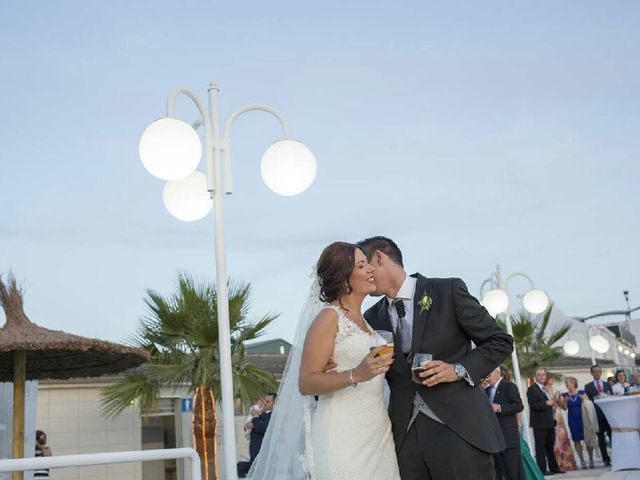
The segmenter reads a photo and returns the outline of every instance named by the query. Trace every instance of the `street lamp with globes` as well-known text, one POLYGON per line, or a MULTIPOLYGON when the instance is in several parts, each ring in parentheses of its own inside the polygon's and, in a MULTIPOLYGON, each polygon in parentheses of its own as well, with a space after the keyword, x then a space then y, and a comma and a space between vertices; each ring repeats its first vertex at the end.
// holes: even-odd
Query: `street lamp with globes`
MULTIPOLYGON (((547 308, 549 304, 549 299, 546 293, 541 290, 535 289, 533 282, 529 276, 523 273, 514 273, 508 276, 505 281, 499 264, 496 269, 481 285, 480 290, 481 303, 493 317, 506 312, 505 321, 508 333, 513 336, 513 332, 511 320, 510 302, 508 290, 508 285, 511 280, 516 277, 523 277, 530 283, 530 289, 523 297, 522 302, 525 309, 531 313, 536 314, 544 312, 547 308), (491 289, 485 291, 488 286, 491 289)), ((526 392, 523 390, 519 365, 515 342, 511 356, 516 383, 522 397, 525 398, 526 392)), ((531 445, 530 433, 526 426, 526 419, 523 415, 523 429, 528 444, 531 445)))
MULTIPOLYGON (((531 288, 524 296, 522 300, 523 306, 529 313, 538 314, 544 312, 547 308, 549 304, 549 298, 545 292, 535 288, 533 282, 529 276, 523 273, 514 273, 508 276, 505 281, 499 264, 491 276, 482 283, 480 289, 481 303, 493 317, 506 312, 505 321, 508 333, 513 336, 513 332, 510 315, 508 287, 509 281, 516 277, 524 277, 529 283, 531 288), (485 292, 487 286, 492 287, 485 292)), ((519 364, 515 344, 512 354, 512 361, 517 384, 519 389, 522 391, 519 364)))
POLYGON ((261 172, 263 180, 272 191, 285 196, 296 195, 306 190, 312 183, 316 174, 316 161, 311 151, 302 143, 289 138, 287 122, 281 113, 269 105, 261 104, 248 104, 237 109, 226 120, 222 137, 220 134, 218 89, 212 81, 209 87, 209 112, 197 95, 189 89, 177 88, 170 93, 167 100, 166 117, 156 120, 144 131, 139 144, 139 154, 144 167, 154 176, 167 181, 163 190, 163 201, 168 211, 177 218, 184 221, 194 221, 203 218, 213 210, 215 229, 215 247, 219 334, 219 347, 225 470, 225 478, 233 480, 237 479, 233 392, 228 295, 224 238, 223 209, 224 194, 232 194, 231 158, 230 153, 230 128, 237 117, 246 112, 260 110, 271 114, 280 122, 282 129, 282 138, 271 145, 264 153, 261 160, 261 172), (192 125, 174 117, 173 113, 176 97, 182 93, 194 102, 202 118, 192 125), (196 170, 200 162, 203 148, 197 130, 200 126, 204 127, 206 174, 196 170))

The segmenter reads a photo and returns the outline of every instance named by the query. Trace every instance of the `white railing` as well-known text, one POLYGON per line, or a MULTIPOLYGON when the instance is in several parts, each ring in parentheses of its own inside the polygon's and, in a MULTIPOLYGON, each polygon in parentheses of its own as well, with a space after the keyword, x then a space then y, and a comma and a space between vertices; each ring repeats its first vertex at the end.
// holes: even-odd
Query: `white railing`
POLYGON ((191 448, 179 448, 175 449, 162 449, 138 451, 129 451, 72 455, 16 459, 0 459, 0 472, 28 471, 41 469, 98 465, 173 459, 183 458, 191 460, 191 480, 201 480, 201 472, 200 459, 196 451, 191 448))

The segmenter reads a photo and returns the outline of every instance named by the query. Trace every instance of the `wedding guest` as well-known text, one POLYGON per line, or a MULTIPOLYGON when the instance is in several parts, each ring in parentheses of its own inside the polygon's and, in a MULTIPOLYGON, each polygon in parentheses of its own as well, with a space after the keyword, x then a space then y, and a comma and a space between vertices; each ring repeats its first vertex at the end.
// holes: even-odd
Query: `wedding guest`
POLYGON ((258 416, 262 413, 263 409, 262 400, 258 398, 253 398, 251 407, 249 409, 245 422, 244 430, 245 434, 247 440, 250 440, 250 436, 251 430, 246 426, 253 418, 258 416))
POLYGON ((276 397, 276 393, 268 393, 262 401, 263 409, 262 413, 255 417, 244 426, 250 430, 250 443, 249 447, 250 453, 250 462, 252 463, 258 455, 262 445, 262 442, 270 420, 276 397))
MULTIPOLYGON (((44 431, 36 430, 36 436, 35 457, 45 457, 52 456, 52 452, 49 446, 47 446, 47 437, 44 431)), ((38 469, 33 472, 33 478, 38 480, 49 479, 50 477, 49 473, 49 469, 38 469)))
POLYGON ((543 474, 556 473, 563 473, 558 466, 554 453, 555 433, 555 425, 553 408, 556 406, 556 402, 549 393, 545 385, 547 374, 545 368, 537 368, 535 371, 535 379, 531 386, 527 389, 527 397, 530 408, 530 426, 532 427, 535 441, 536 459, 538 466, 543 474))
MULTIPOLYGON (((571 438, 583 469, 587 468, 584 458, 583 447, 583 442, 585 439, 585 430, 583 420, 583 403, 590 400, 584 390, 578 390, 578 383, 576 377, 566 377, 564 382, 568 392, 563 394, 564 398, 562 408, 568 411, 568 421, 571 434, 571 438)), ((590 468, 594 468, 593 455, 593 443, 586 442, 590 468)))
POLYGON ((554 454, 560 469, 564 471, 570 471, 577 470, 577 466, 571 444, 569 433, 562 411, 564 407, 564 399, 559 391, 555 387, 555 379, 547 370, 547 376, 545 384, 549 393, 556 403, 553 409, 553 413, 555 422, 555 431, 554 454))
MULTIPOLYGON (((601 367, 597 365, 592 365, 591 370, 593 381, 586 384, 584 389, 589 398, 592 402, 597 397, 601 395, 612 394, 612 390, 611 385, 607 382, 602 381, 601 377, 602 373, 601 367)), ((605 466, 610 466, 611 462, 610 458, 607 452, 607 448, 605 438, 606 433, 611 440, 611 428, 604 414, 598 405, 594 403, 597 416, 598 424, 598 441, 601 454, 605 466)))
POLYGON ((640 392, 640 372, 636 372, 632 374, 632 382, 626 390, 626 393, 629 393, 640 392))
POLYGON ((610 376, 608 377, 607 378, 607 382, 612 388, 616 381, 616 380, 614 376, 610 376))
POLYGON ((496 472, 496 480, 525 480, 522 462, 517 414, 523 410, 523 404, 517 386, 509 381, 503 379, 501 375, 501 367, 497 367, 488 377, 488 385, 486 389, 493 410, 497 417, 506 445, 506 449, 493 455, 496 472))
POLYGON ((613 386, 612 385, 612 390, 614 395, 624 395, 626 389, 629 385, 626 374, 624 370, 621 369, 616 371, 615 376, 615 382, 613 386))

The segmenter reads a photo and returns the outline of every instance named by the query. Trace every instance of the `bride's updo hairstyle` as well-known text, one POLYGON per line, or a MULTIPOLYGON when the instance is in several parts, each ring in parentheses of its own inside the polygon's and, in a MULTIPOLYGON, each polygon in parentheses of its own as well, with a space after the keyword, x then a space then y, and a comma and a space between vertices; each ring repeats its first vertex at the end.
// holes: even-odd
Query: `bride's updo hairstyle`
POLYGON ((320 300, 324 302, 329 303, 339 299, 344 295, 350 294, 352 290, 348 282, 348 279, 354 268, 355 262, 355 250, 359 248, 357 245, 345 242, 334 242, 324 249, 317 263, 317 272, 320 288, 320 300))

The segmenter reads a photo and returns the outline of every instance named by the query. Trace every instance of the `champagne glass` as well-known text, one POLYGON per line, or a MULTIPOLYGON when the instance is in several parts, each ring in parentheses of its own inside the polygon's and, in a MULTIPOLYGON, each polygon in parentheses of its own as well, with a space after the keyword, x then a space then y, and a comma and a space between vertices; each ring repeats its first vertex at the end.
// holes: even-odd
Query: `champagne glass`
POLYGON ((426 379, 419 376, 420 373, 424 371, 427 364, 433 360, 433 355, 429 353, 416 353, 413 357, 412 363, 411 372, 412 381, 416 383, 421 384, 426 379))
POLYGON ((393 333, 389 331, 381 330, 375 330, 371 338, 370 349, 373 349, 377 347, 383 347, 376 356, 388 354, 394 352, 394 340, 393 333))

